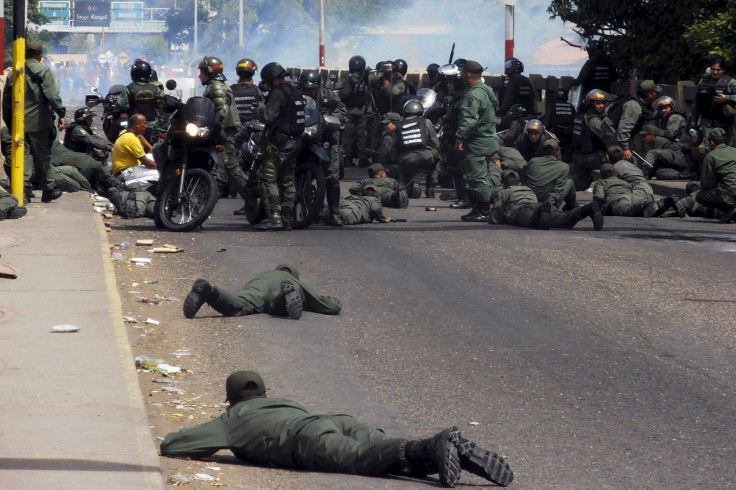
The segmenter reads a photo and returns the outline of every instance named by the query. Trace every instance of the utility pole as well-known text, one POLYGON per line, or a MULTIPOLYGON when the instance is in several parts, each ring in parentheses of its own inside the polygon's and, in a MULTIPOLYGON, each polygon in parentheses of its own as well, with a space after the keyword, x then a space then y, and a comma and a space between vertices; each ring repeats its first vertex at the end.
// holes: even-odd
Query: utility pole
POLYGON ((514 10, 517 0, 503 0, 505 7, 505 55, 504 62, 513 57, 514 47, 514 10))
POLYGON ((239 17, 239 46, 241 49, 244 48, 244 30, 243 23, 244 19, 243 10, 243 0, 240 0, 239 17))
POLYGON ((198 15, 197 0, 193 0, 194 2, 194 56, 198 56, 199 52, 198 45, 198 15))
POLYGON ((13 41, 12 106, 12 133, 11 158, 12 162, 11 169, 11 193, 25 206, 24 183, 24 161, 25 143, 24 139, 25 129, 25 84, 26 40, 25 36, 26 30, 26 0, 13 0, 13 41))
POLYGON ((325 67, 325 56, 324 33, 324 0, 320 0, 320 16, 319 39, 319 67, 325 67))

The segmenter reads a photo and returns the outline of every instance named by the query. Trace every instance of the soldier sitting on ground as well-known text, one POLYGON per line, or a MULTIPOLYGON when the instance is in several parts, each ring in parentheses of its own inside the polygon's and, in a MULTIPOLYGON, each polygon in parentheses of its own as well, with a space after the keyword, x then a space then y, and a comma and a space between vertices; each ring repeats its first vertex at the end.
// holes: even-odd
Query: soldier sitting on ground
POLYGON ((299 280, 299 273, 296 267, 288 264, 281 264, 272 271, 261 273, 234 293, 211 285, 206 279, 197 279, 183 304, 183 313, 186 318, 193 318, 205 302, 216 311, 227 317, 242 316, 260 313, 265 313, 299 319, 304 310, 323 314, 336 315, 341 312, 341 304, 338 299, 328 296, 322 296, 314 292, 305 284, 299 280))
POLYGON ((368 170, 369 178, 361 180, 353 184, 349 189, 350 194, 356 196, 363 196, 365 189, 368 185, 375 185, 379 190, 381 205, 385 207, 406 209, 408 205, 408 195, 406 189, 396 180, 388 177, 384 166, 379 163, 369 165, 368 170))
POLYGON ((545 131, 544 125, 537 119, 529 120, 524 130, 517 138, 513 145, 527 162, 536 157, 544 156, 543 143, 552 137, 545 131))
POLYGON ((552 138, 543 143, 544 156, 533 158, 529 161, 523 181, 525 185, 532 189, 540 202, 551 202, 553 206, 561 209, 570 210, 576 206, 576 195, 574 182, 568 178, 570 165, 560 160, 560 147, 557 141, 552 138))
POLYGON ((9 219, 17 219, 27 215, 27 208, 23 206, 19 206, 19 199, 1 187, 0 188, 0 220, 9 219))
POLYGON ((96 114, 86 106, 76 110, 74 114, 74 122, 66 126, 63 145, 71 151, 84 153, 101 162, 106 163, 113 148, 113 144, 105 138, 95 135, 92 127, 92 123, 96 114))
POLYGON ((561 211, 553 207, 550 202, 539 203, 535 194, 529 187, 522 185, 518 173, 510 168, 502 172, 503 189, 495 193, 488 222, 492 224, 505 224, 522 227, 543 229, 556 228, 572 228, 579 221, 587 217, 592 219, 595 230, 601 230, 605 222, 598 203, 594 202, 574 209, 568 212, 561 211))
POLYGON ((481 449, 474 443, 464 438, 456 427, 449 428, 428 439, 412 440, 401 437, 391 437, 382 430, 367 425, 348 415, 317 415, 292 400, 267 398, 265 384, 260 375, 252 371, 238 371, 227 377, 226 384, 226 399, 229 403, 226 413, 213 420, 169 434, 163 440, 160 449, 163 456, 202 458, 210 456, 222 449, 229 449, 238 459, 255 464, 305 470, 375 476, 390 474, 402 474, 422 478, 429 474, 438 474, 442 487, 455 487, 462 469, 484 478, 497 485, 505 486, 513 482, 513 473, 506 462, 498 454, 481 449))

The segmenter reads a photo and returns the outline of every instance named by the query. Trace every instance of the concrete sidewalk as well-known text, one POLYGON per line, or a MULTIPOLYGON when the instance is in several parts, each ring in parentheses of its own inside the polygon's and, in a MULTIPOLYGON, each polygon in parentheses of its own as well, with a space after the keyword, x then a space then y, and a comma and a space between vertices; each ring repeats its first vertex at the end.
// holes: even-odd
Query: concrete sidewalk
POLYGON ((0 221, 0 271, 17 273, 17 279, 0 279, 0 440, 0 488, 9 489, 143 489, 164 487, 157 452, 149 429, 132 355, 122 317, 122 311, 101 216, 93 211, 88 193, 66 194, 54 203, 44 204, 37 199, 28 205, 29 213, 22 219, 0 221), (71 324, 81 328, 77 333, 51 333, 52 325, 71 324))

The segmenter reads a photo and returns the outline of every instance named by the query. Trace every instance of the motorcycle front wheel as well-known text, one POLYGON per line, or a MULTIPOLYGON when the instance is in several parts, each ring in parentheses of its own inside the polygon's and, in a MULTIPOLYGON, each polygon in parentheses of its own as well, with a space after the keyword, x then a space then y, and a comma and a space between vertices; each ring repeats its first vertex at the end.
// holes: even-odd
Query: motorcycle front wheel
POLYGON ((199 168, 193 168, 186 171, 182 194, 179 195, 180 177, 171 179, 161 191, 157 200, 157 214, 164 227, 172 231, 181 232, 191 231, 198 227, 210 216, 217 202, 218 196, 218 189, 217 184, 209 172, 199 168))
POLYGON ((296 190, 295 213, 295 219, 292 223, 293 229, 303 229, 310 225, 318 216, 323 207, 325 196, 325 178, 321 166, 313 161, 299 164, 295 170, 295 184, 296 190))
POLYGON ((254 225, 262 221, 265 217, 265 212, 259 192, 258 185, 249 185, 246 191, 246 195, 244 199, 245 213, 246 218, 251 225, 254 225))

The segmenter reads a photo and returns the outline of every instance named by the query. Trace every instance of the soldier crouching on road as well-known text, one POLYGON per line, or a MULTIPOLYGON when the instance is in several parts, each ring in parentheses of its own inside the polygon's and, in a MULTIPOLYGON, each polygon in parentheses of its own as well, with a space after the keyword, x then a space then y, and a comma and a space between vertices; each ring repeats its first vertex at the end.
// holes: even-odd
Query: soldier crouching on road
POLYGON ((341 302, 333 297, 320 295, 311 290, 308 286, 299 280, 298 270, 294 266, 287 264, 280 264, 275 270, 261 273, 237 291, 231 292, 213 286, 205 279, 197 279, 183 304, 183 311, 186 318, 193 318, 204 303, 223 315, 228 317, 243 316, 259 313, 265 313, 299 319, 304 310, 323 314, 336 315, 341 312, 341 302))
POLYGON ((417 440, 389 436, 384 431, 361 422, 349 415, 317 415, 291 399, 266 398, 266 387, 260 375, 252 371, 238 371, 227 377, 226 385, 227 412, 213 420, 168 434, 160 446, 162 456, 201 458, 208 457, 223 449, 229 449, 238 459, 255 464, 315 471, 374 476, 401 474, 422 478, 430 474, 438 474, 440 486, 454 488, 463 469, 498 485, 505 486, 513 481, 513 473, 504 459, 494 452, 484 450, 462 436, 457 427, 448 428, 430 438, 417 440))

